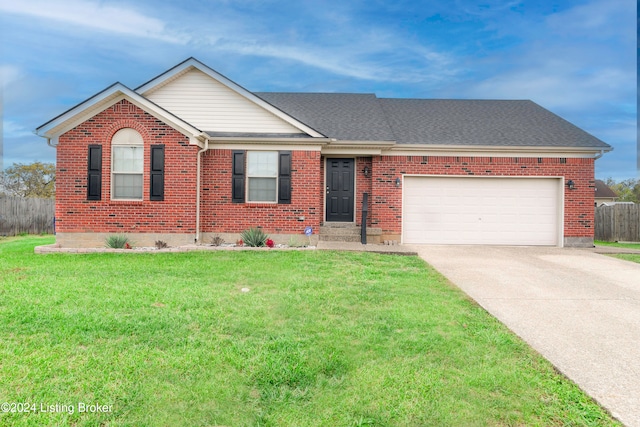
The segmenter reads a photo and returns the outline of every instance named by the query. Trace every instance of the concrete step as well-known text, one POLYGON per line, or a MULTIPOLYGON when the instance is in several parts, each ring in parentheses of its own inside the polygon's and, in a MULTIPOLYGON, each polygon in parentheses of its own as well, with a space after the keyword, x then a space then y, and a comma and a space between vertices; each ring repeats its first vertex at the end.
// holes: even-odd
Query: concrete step
POLYGON ((360 227, 346 228, 334 228, 320 227, 320 234, 333 235, 360 235, 361 229, 360 227))
POLYGON ((357 236, 351 235, 342 236, 338 235, 328 234, 320 234, 319 239, 320 240, 324 242, 360 242, 360 235, 358 234, 357 236))
POLYGON ((326 223, 320 227, 319 240, 324 241, 347 242, 360 242, 361 227, 356 226, 352 223, 326 223))
POLYGON ((359 228, 352 222, 324 222, 321 227, 330 228, 359 228))

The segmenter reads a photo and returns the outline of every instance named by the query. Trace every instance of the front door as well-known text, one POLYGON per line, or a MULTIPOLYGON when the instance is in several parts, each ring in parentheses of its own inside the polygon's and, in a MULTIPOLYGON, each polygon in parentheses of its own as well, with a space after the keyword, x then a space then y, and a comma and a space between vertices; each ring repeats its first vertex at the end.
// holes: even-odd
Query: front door
POLYGON ((354 218, 354 159, 327 158, 326 163, 327 170, 326 173, 326 221, 353 222, 354 218))

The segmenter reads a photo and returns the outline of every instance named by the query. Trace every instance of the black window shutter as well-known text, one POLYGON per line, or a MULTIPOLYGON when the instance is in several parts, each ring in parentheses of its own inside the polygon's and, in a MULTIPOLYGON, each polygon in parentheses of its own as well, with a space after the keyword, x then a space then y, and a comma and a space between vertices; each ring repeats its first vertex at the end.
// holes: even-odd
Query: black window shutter
POLYGON ((279 164, 278 183, 279 187, 278 196, 278 203, 283 204, 291 204, 291 151, 279 151, 279 164))
POLYGON ((150 201, 164 201, 164 151, 165 147, 162 143, 158 145, 151 145, 151 153, 150 160, 151 158, 150 173, 150 201))
POLYGON ((245 155, 245 151, 232 151, 232 203, 245 203, 245 164, 244 159, 245 155))
POLYGON ((88 150, 88 167, 87 190, 87 200, 101 200, 102 167, 102 145, 89 145, 88 150))

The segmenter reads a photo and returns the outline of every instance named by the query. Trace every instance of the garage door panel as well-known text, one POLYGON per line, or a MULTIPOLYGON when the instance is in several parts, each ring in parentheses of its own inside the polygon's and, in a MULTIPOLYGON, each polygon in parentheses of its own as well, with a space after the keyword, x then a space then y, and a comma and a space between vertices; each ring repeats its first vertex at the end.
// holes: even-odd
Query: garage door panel
POLYGON ((404 184, 403 213, 403 242, 408 243, 467 244, 548 245, 558 244, 559 216, 559 201, 558 180, 554 178, 491 178, 481 177, 465 178, 443 177, 405 177, 404 184))

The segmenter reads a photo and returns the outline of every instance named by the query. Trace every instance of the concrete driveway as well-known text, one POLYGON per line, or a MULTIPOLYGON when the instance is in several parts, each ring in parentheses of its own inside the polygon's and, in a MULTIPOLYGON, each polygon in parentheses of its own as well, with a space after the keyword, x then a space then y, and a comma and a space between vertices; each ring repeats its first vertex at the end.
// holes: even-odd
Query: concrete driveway
POLYGON ((425 246, 411 245, 418 254, 523 339, 627 426, 640 426, 640 265, 598 254, 590 250, 557 248, 467 246, 425 246))

